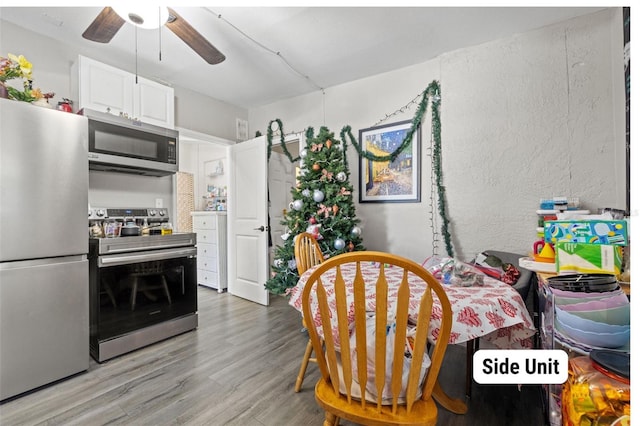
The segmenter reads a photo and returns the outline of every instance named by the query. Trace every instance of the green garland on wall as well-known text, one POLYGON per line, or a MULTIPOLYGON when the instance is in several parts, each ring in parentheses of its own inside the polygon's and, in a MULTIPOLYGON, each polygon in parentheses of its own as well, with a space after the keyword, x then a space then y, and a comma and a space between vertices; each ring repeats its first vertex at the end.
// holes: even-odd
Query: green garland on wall
MULTIPOLYGON (((435 79, 422 93, 422 97, 412 121, 412 125, 401 145, 395 151, 383 156, 377 156, 368 151, 363 151, 353 134, 349 125, 344 126, 340 134, 343 147, 343 158, 346 165, 346 150, 348 146, 346 139, 347 136, 360 157, 373 161, 394 161, 403 150, 408 147, 418 126, 422 121, 428 106, 429 98, 432 103, 432 122, 433 154, 433 166, 438 196, 438 209, 442 222, 441 231, 445 244, 446 251, 449 257, 454 256, 449 227, 449 220, 447 216, 445 189, 442 179, 441 136, 440 108, 441 98, 440 85, 435 79)), ((268 158, 270 158, 273 138, 272 126, 275 122, 280 133, 280 143, 285 154, 291 162, 299 161, 299 157, 294 158, 288 150, 284 140, 284 133, 281 120, 275 119, 270 122, 267 130, 268 152, 268 158)), ((307 140, 310 135, 306 134, 307 140)))
MULTIPOLYGON (((294 158, 289 151, 286 145, 282 122, 280 119, 275 119, 270 122, 267 131, 267 139, 268 143, 267 152, 267 159, 269 160, 271 155, 272 149, 273 130, 272 128, 274 123, 277 124, 277 128, 280 134, 280 144, 284 152, 292 164, 293 163, 300 160, 299 156, 294 158)), ((306 136, 309 138, 309 135, 306 136)))

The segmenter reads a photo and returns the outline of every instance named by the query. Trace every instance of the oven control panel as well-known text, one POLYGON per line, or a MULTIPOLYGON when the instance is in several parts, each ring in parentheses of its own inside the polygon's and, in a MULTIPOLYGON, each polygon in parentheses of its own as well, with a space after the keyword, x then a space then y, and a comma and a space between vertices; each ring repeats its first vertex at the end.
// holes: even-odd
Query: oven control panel
POLYGON ((95 220, 114 219, 124 221, 125 219, 142 220, 146 219, 150 222, 160 222, 169 221, 168 208, 90 208, 88 211, 88 221, 95 220))

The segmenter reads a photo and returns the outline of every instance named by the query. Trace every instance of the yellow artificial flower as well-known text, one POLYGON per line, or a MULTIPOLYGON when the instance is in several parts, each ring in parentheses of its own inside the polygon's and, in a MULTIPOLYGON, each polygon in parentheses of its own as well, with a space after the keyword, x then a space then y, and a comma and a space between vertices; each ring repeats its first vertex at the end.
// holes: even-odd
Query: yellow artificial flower
POLYGON ((16 62, 19 64, 21 72, 24 78, 31 79, 32 65, 23 55, 17 56, 10 53, 8 55, 11 60, 16 62))
POLYGON ((43 98, 43 94, 39 88, 34 88, 36 89, 31 90, 31 96, 36 99, 33 100, 38 100, 42 98, 43 98))

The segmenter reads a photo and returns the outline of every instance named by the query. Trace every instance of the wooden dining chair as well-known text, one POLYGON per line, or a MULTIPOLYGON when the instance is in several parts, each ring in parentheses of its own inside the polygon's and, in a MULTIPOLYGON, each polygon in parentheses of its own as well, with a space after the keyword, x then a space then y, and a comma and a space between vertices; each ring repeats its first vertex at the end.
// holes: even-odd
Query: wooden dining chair
POLYGON ((324 426, 333 426, 341 419, 365 425, 435 425, 437 421, 437 408, 432 395, 444 355, 447 347, 452 324, 451 306, 442 285, 427 271, 411 260, 383 252, 362 251, 339 255, 324 261, 310 276, 303 290, 302 299, 303 314, 316 355, 321 377, 315 387, 316 402, 325 410, 324 426), (401 283, 388 285, 385 271, 390 268, 402 268, 401 283), (415 324, 412 357, 406 359, 408 323, 415 324), (352 283, 341 275, 341 267, 347 263, 356 263, 355 276, 352 283), (377 277, 363 276, 360 265, 373 262, 379 265, 377 277), (426 351, 431 362, 424 377, 420 377, 426 351), (335 281, 329 282, 321 276, 330 269, 335 269, 335 281), (430 330, 432 315, 441 319, 439 330, 430 330), (426 339, 437 331, 437 339, 428 352, 426 339), (424 284, 424 288, 416 292, 414 284, 410 289, 409 278, 414 283, 424 284), (386 339, 387 331, 393 329, 395 324, 395 339, 386 339), (353 287, 353 297, 346 297, 348 285, 353 287), (410 304, 418 316, 409 318, 410 304), (321 340, 316 327, 321 329, 325 338, 321 340), (434 299, 438 299, 440 308, 434 308, 434 299))
MULTIPOLYGON (((316 239, 310 233, 304 232, 297 235, 294 246, 294 252, 298 273, 300 276, 308 269, 321 263, 324 259, 321 249, 316 239)), ((309 362, 317 362, 316 358, 311 357, 313 349, 311 340, 308 340, 296 381, 294 391, 299 392, 302 386, 307 367, 309 362)), ((304 328, 307 328, 303 318, 302 324, 304 328)))
POLYGON ((305 232, 296 235, 294 247, 294 254, 299 275, 302 275, 306 270, 323 262, 324 258, 319 244, 312 234, 305 232))

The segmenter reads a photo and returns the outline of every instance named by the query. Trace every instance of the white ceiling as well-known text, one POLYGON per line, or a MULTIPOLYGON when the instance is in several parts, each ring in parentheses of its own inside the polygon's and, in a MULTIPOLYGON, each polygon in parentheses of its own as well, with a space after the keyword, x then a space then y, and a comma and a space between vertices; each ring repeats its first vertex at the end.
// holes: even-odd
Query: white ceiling
MULTIPOLYGON (((169 30, 138 30, 137 55, 137 70, 140 75, 173 85, 184 87, 238 106, 249 108, 316 91, 339 84, 429 60, 445 52, 524 32, 603 9, 579 7, 253 7, 173 7, 176 11, 226 56, 226 61, 210 66, 169 30), (161 51, 162 61, 157 60, 161 51)), ((81 53, 103 62, 134 72, 136 61, 135 28, 126 23, 107 45, 82 39, 81 34, 100 12, 101 7, 2 7, 0 11, 0 18, 73 46, 81 53)))

